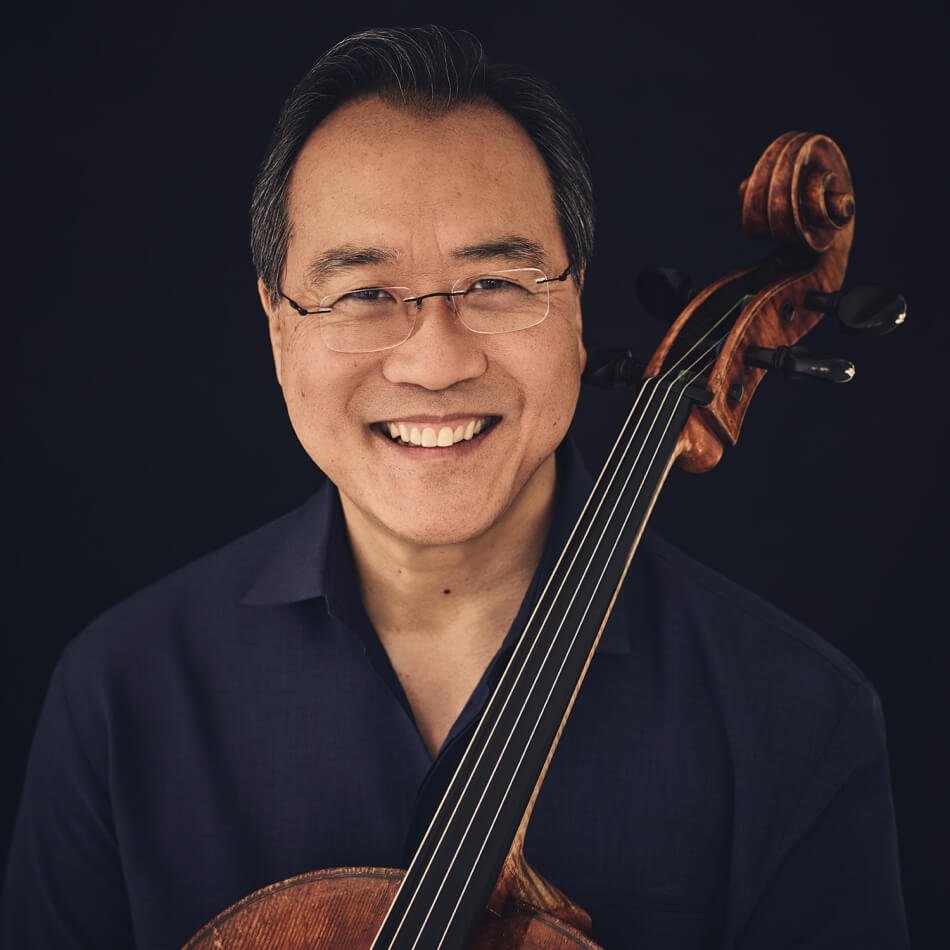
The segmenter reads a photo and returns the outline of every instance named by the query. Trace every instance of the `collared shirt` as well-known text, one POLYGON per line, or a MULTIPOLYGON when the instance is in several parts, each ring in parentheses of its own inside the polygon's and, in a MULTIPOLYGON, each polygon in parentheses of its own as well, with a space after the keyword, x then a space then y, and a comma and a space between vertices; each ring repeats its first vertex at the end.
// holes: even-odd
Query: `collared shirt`
MULTIPOLYGON (((405 695, 363 608, 337 493, 329 483, 301 508, 168 577, 106 613, 68 647, 54 672, 34 742, 0 905, 4 947, 168 950, 179 946, 219 911, 259 887, 314 869, 350 866, 405 867, 511 649, 510 632, 433 761, 422 742, 405 695)), ((779 611, 647 533, 604 633, 534 809, 525 845, 528 862, 592 915, 595 939, 608 950, 668 948, 905 948, 906 942, 883 725, 876 695, 864 676, 835 649, 779 611)), ((520 628, 591 485, 570 445, 559 450, 559 499, 547 547, 513 630, 520 628)))

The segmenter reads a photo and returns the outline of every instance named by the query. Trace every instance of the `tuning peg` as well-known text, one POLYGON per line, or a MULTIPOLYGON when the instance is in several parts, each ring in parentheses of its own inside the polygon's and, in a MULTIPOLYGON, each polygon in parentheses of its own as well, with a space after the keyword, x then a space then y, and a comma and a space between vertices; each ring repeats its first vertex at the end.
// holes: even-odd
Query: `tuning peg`
POLYGON ((821 359, 799 346, 782 346, 775 349, 769 349, 749 346, 744 354, 746 364, 776 371, 788 378, 814 378, 837 383, 846 383, 852 380, 856 372, 854 364, 844 359, 821 359))
POLYGON ((835 316, 845 331, 854 334, 867 334, 879 336, 890 332, 905 321, 907 313, 907 305, 903 296, 891 289, 862 286, 846 292, 825 293, 813 291, 805 295, 804 304, 808 309, 835 316))
POLYGON ((587 359, 582 378, 582 382, 605 388, 623 385, 631 385, 641 380, 646 365, 634 359, 631 351, 596 345, 587 347, 587 359))
POLYGON ((663 321, 672 323, 695 295, 696 291, 691 280, 681 272, 673 268, 662 267, 641 271, 637 276, 635 282, 635 291, 642 306, 649 314, 663 321))

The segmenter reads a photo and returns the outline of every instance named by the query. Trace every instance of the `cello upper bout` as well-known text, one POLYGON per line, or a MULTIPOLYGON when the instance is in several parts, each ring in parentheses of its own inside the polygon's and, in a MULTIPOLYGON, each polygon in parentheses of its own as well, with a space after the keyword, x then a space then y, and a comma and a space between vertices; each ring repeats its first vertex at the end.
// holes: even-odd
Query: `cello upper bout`
MULTIPOLYGON (((190 939, 183 950, 370 950, 406 872, 399 870, 371 868, 339 868, 308 873, 278 882, 252 893, 219 914, 190 939)), ((499 911, 490 910, 484 915, 472 943, 472 950, 601 950, 596 944, 569 921, 533 906, 511 891, 499 911)), ((536 881, 544 881, 532 872, 536 881)))
POLYGON ((339 868, 305 873, 267 886, 246 896, 217 915, 188 941, 181 950, 295 950, 369 950, 395 896, 404 875, 402 870, 368 868, 339 868))

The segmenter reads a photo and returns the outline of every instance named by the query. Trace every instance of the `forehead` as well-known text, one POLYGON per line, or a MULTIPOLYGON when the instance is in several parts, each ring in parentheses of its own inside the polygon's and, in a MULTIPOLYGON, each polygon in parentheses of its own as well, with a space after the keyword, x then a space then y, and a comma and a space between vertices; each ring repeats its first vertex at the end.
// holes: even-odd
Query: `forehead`
POLYGON ((550 258, 564 256, 548 171, 533 141, 512 117, 492 105, 463 105, 441 115, 424 114, 372 98, 350 103, 330 115, 315 129, 299 154, 291 179, 288 197, 291 234, 287 265, 288 274, 328 248, 342 246, 391 248, 401 263, 427 270, 451 259, 453 250, 516 234, 543 247, 550 258))

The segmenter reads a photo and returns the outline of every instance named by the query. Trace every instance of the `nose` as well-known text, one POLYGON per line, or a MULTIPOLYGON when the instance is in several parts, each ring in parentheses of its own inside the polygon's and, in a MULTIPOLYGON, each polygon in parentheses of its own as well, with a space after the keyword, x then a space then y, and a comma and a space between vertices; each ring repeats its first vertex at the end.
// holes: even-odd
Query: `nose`
POLYGON ((390 382, 414 384, 432 391, 444 390, 460 382, 480 376, 487 368, 487 359, 482 347, 481 335, 471 332, 461 324, 450 296, 444 293, 427 295, 416 299, 411 305, 420 309, 410 339, 387 353, 383 366, 383 374, 390 382))

